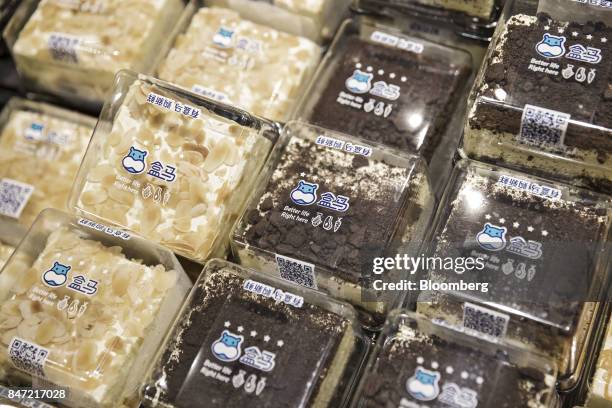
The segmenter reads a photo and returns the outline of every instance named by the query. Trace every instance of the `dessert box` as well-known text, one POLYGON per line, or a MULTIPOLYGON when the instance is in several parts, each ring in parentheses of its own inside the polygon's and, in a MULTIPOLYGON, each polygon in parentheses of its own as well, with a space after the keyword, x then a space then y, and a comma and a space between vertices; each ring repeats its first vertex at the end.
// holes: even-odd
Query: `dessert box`
POLYGON ((497 163, 607 193, 612 192, 612 116, 612 97, 610 81, 612 34, 612 10, 601 4, 576 2, 568 0, 544 1, 509 1, 472 93, 469 115, 466 122, 462 149, 464 154, 481 161, 497 163))
POLYGON ((449 126, 455 117, 464 113, 462 104, 468 91, 466 85, 471 75, 472 61, 468 52, 403 33, 398 29, 362 19, 345 21, 321 65, 309 90, 305 93, 298 115, 300 119, 313 124, 390 146, 397 149, 422 156, 435 173, 430 173, 434 190, 441 190, 447 181, 451 169, 450 152, 456 150, 460 134, 457 128, 449 126))
POLYGON ((112 97, 105 106, 78 174, 69 205, 77 211, 138 233, 152 241, 157 242, 190 259, 201 262, 212 256, 223 257, 229 246, 229 233, 231 226, 242 210, 255 178, 265 161, 277 136, 276 127, 269 122, 158 80, 143 75, 123 71, 118 74, 112 97))
POLYGON ((321 52, 320 47, 311 40, 254 23, 233 10, 215 7, 198 7, 192 2, 185 10, 180 27, 181 31, 167 55, 157 70, 159 78, 223 103, 234 105, 256 115, 280 122, 287 121, 293 113, 297 99, 310 79, 319 61, 321 52))
MULTIPOLYGON (((421 159, 339 133, 299 122, 291 122, 285 126, 277 148, 257 183, 246 210, 236 224, 232 236, 232 251, 241 264, 306 287, 318 289, 357 306, 365 324, 373 327, 381 324, 387 310, 397 299, 399 292, 378 293, 372 289, 372 261, 377 257, 418 250, 431 216, 434 198, 431 193, 425 167, 421 159)), ((401 278, 401 273, 392 271, 382 277, 389 282, 401 278)))
MULTIPOLYGON (((21 234, 29 227, 37 215, 45 208, 65 209, 72 185, 96 123, 94 118, 48 104, 23 100, 19 98, 12 98, 0 114, 0 221, 5 224, 14 223, 21 227, 21 234)), ((0 239, 4 233, 0 230, 0 239)))
POLYGON ((553 361, 519 348, 512 348, 488 341, 442 326, 413 313, 398 311, 392 313, 365 369, 352 406, 356 408, 417 407, 528 407, 533 408, 556 407, 555 377, 556 369, 553 361))
POLYGON ((242 15, 260 24, 264 25, 299 36, 308 38, 322 44, 332 38, 343 18, 348 16, 351 0, 268 0, 264 1, 258 0, 210 0, 206 4, 234 9, 242 15))
POLYGON ((139 388, 151 359, 162 341, 187 295, 191 284, 174 255, 169 251, 130 234, 84 219, 77 218, 56 210, 44 210, 0 274, 0 325, 2 329, 0 356, 0 375, 3 383, 15 387, 36 387, 66 389, 68 395, 61 404, 71 407, 98 407, 137 406, 139 388))
POLYGON ((27 87, 59 95, 70 100, 79 100, 101 106, 112 86, 115 73, 123 68, 148 73, 153 69, 160 45, 166 41, 184 6, 181 0, 24 0, 7 27, 4 36, 11 50, 17 67, 27 87))
POLYGON ((416 16, 422 21, 428 21, 435 24, 440 23, 452 29, 461 36, 483 40, 489 40, 495 28, 503 7, 504 0, 371 0, 355 0, 354 2, 358 10, 390 17, 407 16, 407 17, 416 16))
POLYGON ((432 256, 443 259, 448 257, 480 260, 480 268, 447 270, 437 265, 428 271, 428 280, 444 284, 476 283, 487 286, 485 290, 474 287, 445 292, 421 292, 416 308, 420 313, 472 333, 545 353, 555 358, 559 371, 559 390, 569 390, 579 382, 594 341, 594 334, 602 309, 602 302, 609 281, 606 268, 610 221, 610 204, 604 196, 497 167, 462 160, 454 173, 436 218, 431 251, 432 256))
POLYGON ((347 304, 335 301, 317 292, 292 285, 258 272, 246 269, 222 260, 215 259, 208 262, 156 362, 145 387, 143 403, 145 407, 188 407, 201 405, 205 395, 206 407, 315 407, 328 408, 345 406, 349 392, 367 350, 367 343, 356 323, 354 310, 347 304))

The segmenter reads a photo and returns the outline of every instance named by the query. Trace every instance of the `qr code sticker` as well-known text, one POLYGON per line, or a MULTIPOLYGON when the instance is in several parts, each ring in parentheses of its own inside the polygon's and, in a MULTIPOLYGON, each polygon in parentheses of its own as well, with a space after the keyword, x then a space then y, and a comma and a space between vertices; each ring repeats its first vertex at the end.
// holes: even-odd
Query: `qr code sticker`
POLYGON ((18 219, 34 191, 34 187, 28 184, 19 182, 11 179, 0 179, 0 214, 10 217, 18 219))
POLYGON ((505 336, 509 319, 509 316, 471 303, 464 303, 463 320, 463 326, 467 329, 473 330, 479 333, 497 338, 501 338, 505 336))
POLYGON ((549 145, 562 146, 570 119, 570 114, 547 109, 531 105, 525 105, 522 118, 519 138, 526 142, 538 145, 549 145))
POLYGON ((307 287, 317 289, 316 281, 314 273, 315 265, 280 255, 276 255, 276 260, 280 277, 285 280, 307 287))
POLYGON ((56 33, 52 33, 48 40, 48 49, 53 59, 64 62, 78 64, 79 62, 77 50, 81 42, 80 38, 64 34, 56 33))
POLYGON ((20 338, 14 337, 9 344, 9 356, 14 366, 19 369, 37 377, 45 377, 44 370, 45 363, 49 354, 49 350, 36 344, 27 341, 20 338))

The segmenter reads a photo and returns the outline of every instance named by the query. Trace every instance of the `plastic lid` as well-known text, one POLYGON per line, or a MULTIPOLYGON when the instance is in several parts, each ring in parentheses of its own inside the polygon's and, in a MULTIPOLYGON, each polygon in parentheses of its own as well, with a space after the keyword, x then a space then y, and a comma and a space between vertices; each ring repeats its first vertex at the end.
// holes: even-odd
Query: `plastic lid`
POLYGON ((234 234, 234 243, 265 258, 276 260, 280 276, 284 279, 309 287, 328 290, 332 287, 346 285, 361 288, 364 275, 371 272, 373 258, 401 251, 411 242, 419 242, 433 203, 424 166, 418 158, 400 154, 392 150, 341 134, 298 122, 291 122, 285 126, 283 142, 270 162, 266 175, 262 177, 248 209, 240 221, 234 234))
POLYGON ((2 328, 0 359, 7 383, 35 386, 42 381, 67 390, 68 396, 63 402, 71 406, 104 407, 119 406, 123 399, 134 396, 149 364, 150 355, 156 351, 184 299, 191 284, 172 253, 129 234, 82 219, 76 219, 55 210, 44 210, 2 271, 0 282, 0 320, 2 328))
POLYGON ((198 280, 184 309, 144 391, 144 406, 180 407, 196 405, 202 401, 202 395, 206 395, 207 407, 241 406, 258 407, 276 406, 280 400, 285 405, 295 407, 317 406, 322 407, 342 406, 345 401, 348 389, 366 350, 366 343, 354 323, 354 312, 350 306, 332 300, 318 293, 284 283, 261 274, 220 260, 210 261, 198 280), (294 363, 297 355, 301 363, 294 363))
POLYGON ((357 395, 362 406, 373 407, 399 406, 406 407, 438 407, 515 406, 541 408, 554 406, 554 389, 556 372, 552 362, 519 349, 502 347, 435 324, 412 313, 397 313, 392 314, 367 367, 357 395))
POLYGON ((202 261, 215 254, 221 256, 227 248, 232 220, 241 211, 252 183, 266 159, 277 136, 275 126, 246 113, 182 90, 164 82, 125 71, 118 74, 112 98, 106 104, 78 175, 71 199, 71 205, 89 215, 139 233, 155 242, 159 242, 180 254, 197 261, 202 261))
POLYGON ((474 100, 465 129, 464 149, 469 156, 488 161, 503 161, 516 168, 527 168, 531 171, 605 192, 612 191, 611 169, 612 137, 612 97, 609 84, 612 50, 612 9, 564 0, 563 4, 552 7, 546 2, 539 3, 541 13, 536 13, 535 2, 510 2, 505 12, 504 24, 499 28, 474 90, 474 100), (566 3, 572 13, 564 13, 566 3))
POLYGON ((243 18, 234 10, 204 7, 196 11, 189 7, 184 18, 190 23, 177 38, 174 46, 158 69, 159 77, 197 93, 224 103, 238 106, 257 115, 278 121, 286 121, 294 110, 297 97, 301 95, 319 61, 321 49, 312 41, 257 24, 243 18))
POLYGON ((64 209, 71 187, 95 125, 95 119, 90 117, 46 104, 27 101, 13 97, 5 107, 0 117, 0 220, 4 223, 14 222, 20 224, 24 229, 29 227, 37 215, 45 208, 64 209))
POLYGON ((602 255, 610 223, 606 200, 602 196, 497 167, 464 161, 457 167, 436 221, 433 256, 443 259, 481 259, 480 265, 467 270, 467 263, 448 271, 436 265, 430 271, 430 278, 435 282, 447 284, 470 283, 482 286, 452 290, 453 295, 497 310, 573 333, 584 323, 581 316, 586 303, 600 301, 606 276, 602 255))
MULTIPOLYGON (((461 102, 467 92, 466 86, 471 73, 471 57, 467 52, 404 34, 390 26, 377 25, 360 20, 346 20, 337 36, 303 101, 298 115, 304 121, 420 155, 435 169, 441 160, 449 164, 450 150, 455 151, 460 129, 452 127, 453 117, 462 114, 461 102)), ((445 168, 444 175, 451 171, 445 168)))

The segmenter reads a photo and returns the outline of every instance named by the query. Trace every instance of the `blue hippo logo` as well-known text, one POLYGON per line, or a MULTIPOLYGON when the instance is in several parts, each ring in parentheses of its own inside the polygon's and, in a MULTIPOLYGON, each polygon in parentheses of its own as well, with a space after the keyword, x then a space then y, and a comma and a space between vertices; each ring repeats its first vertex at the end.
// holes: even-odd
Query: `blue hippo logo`
POLYGON ((71 268, 71 266, 65 265, 58 262, 54 262, 53 266, 42 275, 43 282, 47 285, 53 287, 57 287, 61 286, 65 284, 67 280, 67 275, 71 268))
POLYGON ((406 389, 411 396, 420 401, 431 401, 438 397, 440 391, 439 387, 440 373, 436 371, 431 371, 419 366, 416 370, 414 375, 407 380, 406 385, 406 389))
POLYGON ((227 29, 223 27, 220 27, 216 34, 213 37, 213 43, 218 46, 222 48, 230 48, 232 44, 232 38, 234 34, 234 31, 227 29))
POLYGON ((486 250, 493 251, 498 251, 502 249, 506 246, 506 239, 507 227, 500 227, 489 223, 485 223, 483 230, 478 233, 476 237, 477 241, 482 248, 486 250))
POLYGON ((348 90, 353 93, 360 94, 364 94, 368 92, 372 87, 371 82, 373 78, 373 74, 369 73, 363 72, 357 69, 353 73, 353 75, 346 80, 345 84, 348 90))
POLYGON ((146 166, 145 162, 145 158, 149 153, 145 150, 140 150, 132 146, 129 151, 127 155, 122 159, 122 164, 126 171, 133 174, 140 174, 145 170, 146 166))
POLYGON ((229 362, 237 360, 241 354, 241 344, 244 340, 244 336, 234 334, 227 330, 223 330, 221 337, 219 338, 213 343, 212 348, 213 355, 218 359, 225 362, 229 362))
POLYGON ((317 200, 317 196, 316 192, 319 187, 317 183, 310 183, 303 180, 300 180, 297 187, 291 191, 290 197, 292 201, 296 204, 305 206, 312 204, 317 200))
POLYGON ((543 39, 536 45, 536 51, 542 56, 548 58, 556 58, 560 57, 565 54, 565 49, 564 45, 567 39, 563 36, 558 36, 552 35, 548 33, 544 33, 543 39))

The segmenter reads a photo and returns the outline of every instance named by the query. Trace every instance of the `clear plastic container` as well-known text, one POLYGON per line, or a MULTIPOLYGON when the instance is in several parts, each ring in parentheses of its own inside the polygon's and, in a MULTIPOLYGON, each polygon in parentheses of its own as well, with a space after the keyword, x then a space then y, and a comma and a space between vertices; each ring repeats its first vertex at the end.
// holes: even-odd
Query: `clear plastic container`
POLYGON ((610 392, 612 381, 611 375, 612 371, 612 361, 611 357, 612 347, 612 325, 610 316, 606 314, 606 320, 601 322, 602 326, 608 325, 599 349, 596 354, 596 359, 593 368, 594 371, 593 376, 588 383, 585 408, 608 408, 612 407, 612 396, 610 392))
POLYGON ((470 157, 518 169, 607 193, 612 192, 612 98, 610 83, 612 48, 612 9, 599 5, 568 0, 546 1, 507 1, 504 14, 473 90, 470 112, 466 122, 462 151, 470 157))
POLYGON ((231 8, 239 12, 242 16, 260 24, 269 26, 281 31, 308 38, 321 44, 332 38, 343 18, 348 17, 351 0, 225 0, 209 0, 206 4, 223 7, 231 8))
POLYGON ((184 6, 182 0, 153 0, 144 2, 140 0, 24 0, 5 30, 4 37, 11 49, 17 67, 27 87, 56 94, 68 99, 75 99, 101 104, 112 86, 115 73, 121 69, 130 69, 147 73, 153 69, 160 45, 166 41, 184 6))
POLYGON ((270 123, 156 79, 122 70, 118 75, 112 97, 105 106, 78 174, 69 205, 87 215, 138 233, 154 242, 159 243, 188 258, 201 262, 212 256, 223 257, 229 246, 229 232, 233 223, 243 209, 254 180, 262 167, 277 137, 276 128, 270 123))
POLYGON ((180 27, 180 32, 173 46, 159 67, 157 77, 221 102, 237 106, 256 115, 280 122, 287 121, 293 113, 297 99, 309 81, 319 61, 321 53, 320 47, 310 40, 260 25, 243 18, 235 10, 213 7, 198 7, 191 3, 186 9, 180 27))
POLYGON ((504 0, 355 0, 356 7, 361 10, 394 17, 400 15, 417 16, 431 21, 444 23, 452 27, 461 35, 485 39, 492 34, 503 7, 504 0))
POLYGON ((49 208, 65 209, 72 185, 96 122, 94 118, 50 105, 13 98, 5 107, 0 116, 0 220, 4 222, 14 222, 22 226, 24 233, 42 209, 49 208))
POLYGON ((411 312, 393 311, 364 372, 352 407, 374 408, 399 407, 514 407, 551 408, 556 406, 555 378, 556 372, 554 361, 519 348, 511 348, 483 340, 437 324, 411 312))
POLYGON ((317 292, 295 286, 252 270, 245 269, 225 261, 215 259, 209 262, 196 284, 173 330, 167 339, 165 348, 159 355, 144 390, 144 407, 190 407, 202 405, 204 395, 207 407, 310 407, 330 408, 344 407, 368 347, 368 342, 357 325, 355 312, 350 305, 335 301, 317 292))
POLYGON ((429 166, 434 190, 443 189, 451 169, 450 153, 455 151, 460 137, 460 127, 450 125, 456 117, 464 114, 463 104, 468 94, 467 84, 471 76, 472 62, 468 52, 409 35, 391 27, 361 20, 346 20, 320 67, 310 88, 305 94, 298 115, 300 119, 316 125, 367 139, 424 157, 429 166))
POLYGON ((1 382, 10 386, 39 386, 45 384, 67 390, 68 394, 61 404, 71 407, 98 407, 139 406, 138 390, 151 363, 151 356, 155 354, 187 295, 191 284, 175 256, 169 251, 133 235, 84 219, 80 219, 55 210, 44 210, 0 273, 0 324, 2 328, 0 355, 1 382), (18 256, 28 260, 26 265, 15 262, 18 256))
POLYGON ((454 173, 437 215, 432 240, 432 256, 441 259, 452 258, 459 267, 430 266, 428 280, 446 287, 428 287, 420 296, 417 311, 473 333, 546 353, 556 359, 559 370, 559 389, 569 390, 580 381, 591 347, 607 282, 607 243, 610 227, 610 205, 607 198, 587 191, 476 162, 461 161, 454 173), (469 268, 468 257, 477 265, 469 268))
POLYGON ((402 292, 398 291, 378 291, 380 286, 372 281, 383 279, 386 283, 401 279, 402 273, 391 271, 380 277, 372 276, 372 265, 374 258, 418 250, 430 220, 434 200, 432 196, 424 164, 419 158, 407 155, 345 135, 298 122, 291 122, 285 126, 282 137, 256 187, 246 211, 236 225, 232 241, 233 252, 242 264, 303 286, 319 289, 356 306, 365 313, 362 317, 365 324, 374 327, 381 324, 387 311, 402 292))

